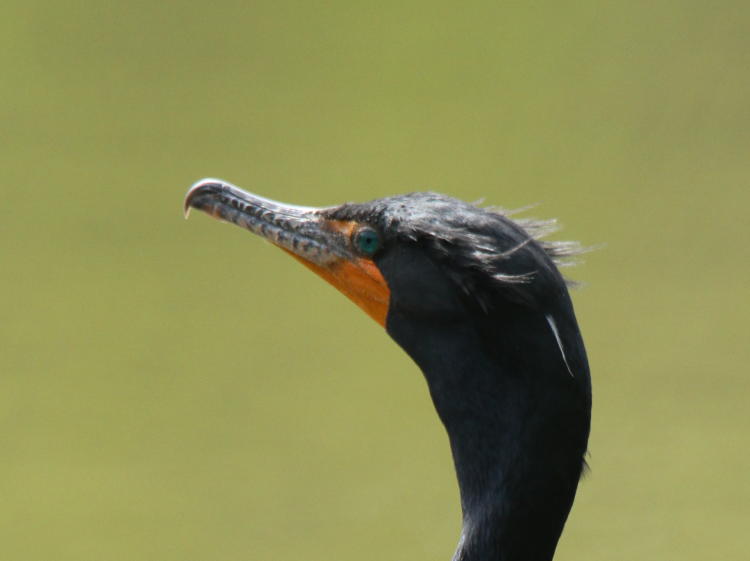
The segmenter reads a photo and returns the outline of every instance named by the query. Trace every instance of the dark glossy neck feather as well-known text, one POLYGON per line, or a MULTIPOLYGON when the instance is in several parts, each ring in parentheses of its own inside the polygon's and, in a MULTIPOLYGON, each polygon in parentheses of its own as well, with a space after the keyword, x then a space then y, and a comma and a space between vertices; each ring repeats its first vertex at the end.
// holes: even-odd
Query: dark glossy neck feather
POLYGON ((442 313, 439 317, 422 317, 400 303, 396 289, 387 322, 388 332, 420 366, 427 380, 435 407, 448 432, 461 495, 464 528, 454 561, 551 561, 574 497, 583 465, 590 423, 590 391, 588 367, 583 346, 567 293, 548 311, 533 310, 511 303, 492 314, 477 315, 457 306, 455 314, 442 313), (562 358, 556 338, 545 318, 545 311, 555 315, 572 375, 562 358))

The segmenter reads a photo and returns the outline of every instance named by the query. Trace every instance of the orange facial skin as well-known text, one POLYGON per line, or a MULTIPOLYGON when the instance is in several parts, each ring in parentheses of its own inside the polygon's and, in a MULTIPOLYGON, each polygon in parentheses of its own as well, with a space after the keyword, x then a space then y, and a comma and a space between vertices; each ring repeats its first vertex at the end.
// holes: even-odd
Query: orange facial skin
POLYGON ((343 258, 329 267, 322 267, 303 258, 285 249, 285 251, 335 287, 356 304, 384 328, 390 299, 390 291, 385 280, 376 265, 370 260, 363 258, 356 258, 352 261, 343 258))
MULTIPOLYGON (((350 260, 343 257, 332 264, 323 266, 313 263, 286 249, 282 248, 296 259, 335 287, 356 304, 380 325, 385 327, 390 299, 390 291, 384 278, 375 263, 366 257, 356 257, 350 260)), ((356 221, 328 221, 324 227, 339 234, 349 241, 353 234, 360 226, 356 221)))

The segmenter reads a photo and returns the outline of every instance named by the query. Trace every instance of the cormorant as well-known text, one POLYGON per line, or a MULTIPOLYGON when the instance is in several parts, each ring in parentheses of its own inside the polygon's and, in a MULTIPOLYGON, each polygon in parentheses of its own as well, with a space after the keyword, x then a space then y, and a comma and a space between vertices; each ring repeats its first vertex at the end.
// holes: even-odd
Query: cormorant
POLYGON ((460 490, 463 527, 453 561, 548 561, 552 558, 582 474, 590 425, 591 387, 586 354, 566 285, 555 263, 576 251, 577 244, 539 241, 549 222, 510 219, 503 211, 475 206, 440 194, 425 192, 388 197, 361 204, 349 203, 325 209, 287 205, 251 194, 221 180, 207 179, 192 186, 184 202, 186 213, 192 207, 247 229, 277 245, 339 289, 382 326, 422 369, 437 412, 447 431, 460 490))

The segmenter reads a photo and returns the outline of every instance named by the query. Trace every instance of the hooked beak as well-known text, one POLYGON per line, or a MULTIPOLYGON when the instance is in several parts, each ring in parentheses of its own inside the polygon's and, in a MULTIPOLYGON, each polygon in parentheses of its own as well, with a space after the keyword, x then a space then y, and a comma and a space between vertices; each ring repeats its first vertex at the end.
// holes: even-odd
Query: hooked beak
POLYGON ((373 261, 357 254, 352 248, 351 237, 360 225, 354 222, 344 222, 326 218, 325 208, 307 207, 284 204, 249 193, 229 183, 215 179, 204 179, 193 185, 185 195, 184 210, 186 219, 191 208, 196 208, 214 217, 237 225, 267 240, 286 251, 337 288, 353 301, 384 327, 391 293, 381 273, 373 261))

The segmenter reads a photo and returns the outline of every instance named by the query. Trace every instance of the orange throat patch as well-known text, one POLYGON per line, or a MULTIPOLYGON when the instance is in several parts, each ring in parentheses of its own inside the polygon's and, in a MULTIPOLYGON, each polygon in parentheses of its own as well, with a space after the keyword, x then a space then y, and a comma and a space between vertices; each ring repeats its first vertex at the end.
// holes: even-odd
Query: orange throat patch
POLYGON ((390 291, 386 282, 380 271, 373 261, 363 258, 356 258, 351 261, 343 258, 329 267, 323 267, 310 262, 288 250, 282 248, 296 259, 335 287, 356 304, 384 328, 390 300, 390 291))

